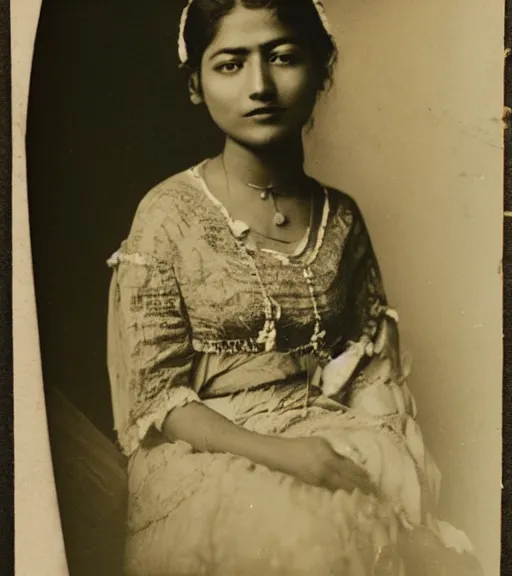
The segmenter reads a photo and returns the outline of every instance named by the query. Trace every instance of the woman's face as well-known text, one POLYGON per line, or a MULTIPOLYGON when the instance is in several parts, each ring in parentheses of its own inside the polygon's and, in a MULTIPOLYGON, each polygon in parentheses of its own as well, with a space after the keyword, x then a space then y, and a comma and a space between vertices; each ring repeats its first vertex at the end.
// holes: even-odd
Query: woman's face
POLYGON ((201 70, 201 80, 202 96, 214 121, 229 138, 247 147, 258 148, 281 143, 300 136, 303 127, 311 116, 320 84, 309 49, 293 30, 283 25, 270 9, 247 9, 238 5, 221 22, 216 36, 203 55, 201 70))

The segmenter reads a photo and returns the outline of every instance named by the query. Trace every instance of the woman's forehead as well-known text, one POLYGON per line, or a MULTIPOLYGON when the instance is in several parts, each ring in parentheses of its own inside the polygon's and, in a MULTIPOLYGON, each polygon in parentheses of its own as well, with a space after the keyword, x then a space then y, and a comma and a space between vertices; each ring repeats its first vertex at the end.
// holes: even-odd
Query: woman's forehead
POLYGON ((262 46, 271 45, 282 39, 288 42, 294 41, 299 42, 296 31, 285 25, 280 21, 274 10, 266 8, 250 9, 238 5, 220 21, 216 35, 205 52, 205 56, 210 56, 221 50, 245 49, 249 50, 262 46))

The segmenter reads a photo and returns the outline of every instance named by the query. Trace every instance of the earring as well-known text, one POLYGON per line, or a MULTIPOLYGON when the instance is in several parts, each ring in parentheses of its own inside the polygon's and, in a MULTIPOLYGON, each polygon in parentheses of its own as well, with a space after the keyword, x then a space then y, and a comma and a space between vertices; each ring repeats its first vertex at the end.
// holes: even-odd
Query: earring
POLYGON ((189 93, 191 102, 195 105, 201 104, 203 101, 200 82, 196 72, 190 76, 189 83, 189 93))
POLYGON ((202 103, 203 101, 202 97, 196 92, 192 92, 191 90, 190 94, 190 98, 191 102, 195 105, 198 105, 202 103))

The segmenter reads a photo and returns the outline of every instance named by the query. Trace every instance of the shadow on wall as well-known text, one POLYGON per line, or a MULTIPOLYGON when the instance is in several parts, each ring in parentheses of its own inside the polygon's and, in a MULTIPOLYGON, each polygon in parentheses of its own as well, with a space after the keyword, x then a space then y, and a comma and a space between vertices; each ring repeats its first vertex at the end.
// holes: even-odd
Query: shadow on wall
POLYGON ((44 0, 35 48, 29 107, 27 145, 30 216, 36 293, 45 385, 57 386, 100 430, 112 437, 111 409, 106 364, 106 321, 109 272, 105 262, 126 236, 138 202, 151 187, 168 176, 211 154, 221 143, 204 110, 189 103, 186 80, 178 69, 176 36, 181 2, 157 1, 149 8, 136 1, 44 0))

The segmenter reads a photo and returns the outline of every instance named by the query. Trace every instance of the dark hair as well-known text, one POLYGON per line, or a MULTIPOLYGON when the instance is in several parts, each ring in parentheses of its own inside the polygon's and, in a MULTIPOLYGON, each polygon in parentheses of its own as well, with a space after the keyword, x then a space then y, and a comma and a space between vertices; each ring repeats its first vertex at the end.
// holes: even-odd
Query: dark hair
POLYGON ((322 72, 320 76, 322 88, 332 79, 332 74, 337 55, 336 47, 332 39, 325 29, 312 0, 194 0, 190 6, 184 32, 184 38, 187 49, 188 59, 182 66, 187 72, 194 72, 200 69, 203 54, 216 35, 219 23, 223 17, 231 12, 237 4, 249 9, 256 9, 265 8, 275 10, 278 18, 283 24, 292 28, 301 36, 307 38, 316 64, 322 72))

